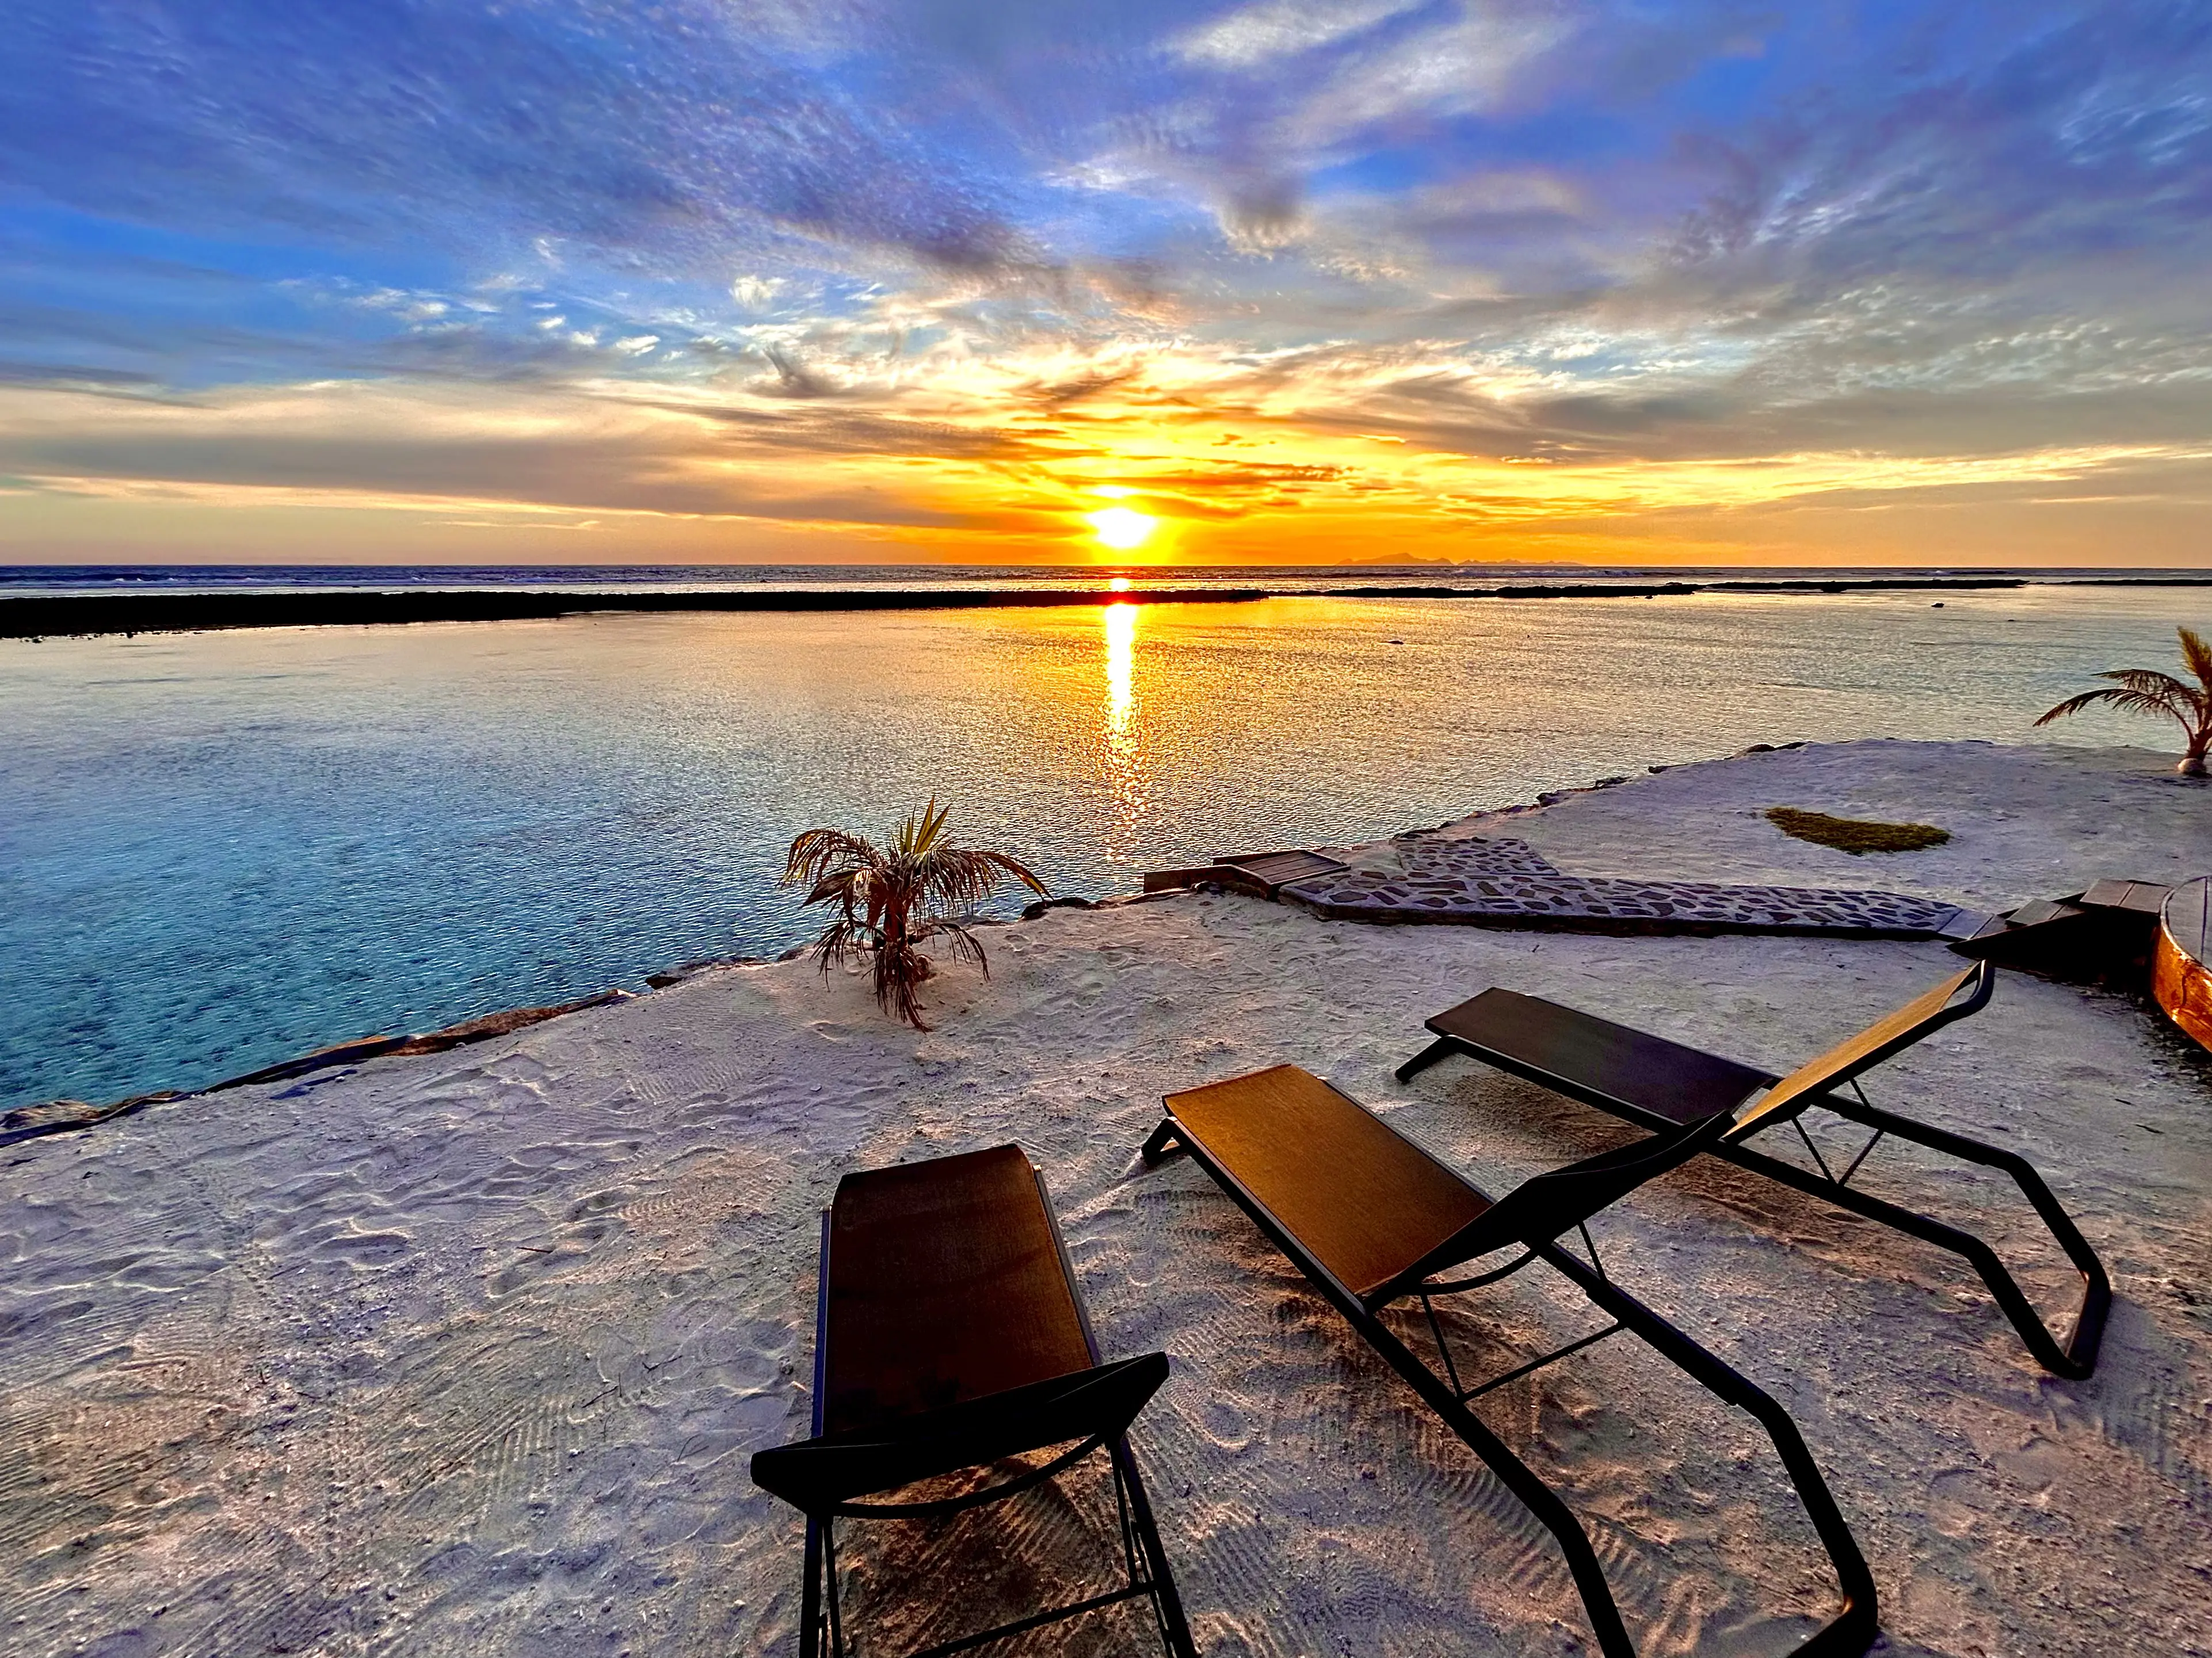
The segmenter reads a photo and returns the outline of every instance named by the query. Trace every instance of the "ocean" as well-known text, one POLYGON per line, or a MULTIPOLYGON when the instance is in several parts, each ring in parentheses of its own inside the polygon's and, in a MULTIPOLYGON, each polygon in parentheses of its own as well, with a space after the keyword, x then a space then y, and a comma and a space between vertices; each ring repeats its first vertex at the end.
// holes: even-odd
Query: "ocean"
MULTIPOLYGON (((1023 858, 1060 894, 1094 896, 1136 890, 1142 872, 1240 850, 1364 840, 1608 777, 1769 743, 1879 737, 2172 744, 2173 728, 2099 715, 2031 732, 2033 715, 2111 665, 2174 665, 2177 623, 2212 632, 2212 588, 2042 586, 1991 591, 1747 593, 1544 600, 1322 598, 1327 577, 1259 572, 1263 586, 1303 589, 1259 603, 817 614, 586 615, 556 620, 0 641, 0 1105, 197 1086, 336 1041, 585 995, 692 957, 775 954, 809 936, 816 922, 775 880, 791 835, 822 823, 878 833, 933 796, 951 805, 956 832, 1023 858)), ((268 584, 269 572, 5 574, 0 588, 20 592, 268 584)), ((283 581, 389 585, 548 580, 543 573, 284 573, 283 581)), ((1069 571, 954 573, 977 585, 1068 581, 1069 571)), ((662 571, 588 578, 677 585, 725 574, 662 571)), ((1251 586, 1249 569, 1183 579, 1251 586)))

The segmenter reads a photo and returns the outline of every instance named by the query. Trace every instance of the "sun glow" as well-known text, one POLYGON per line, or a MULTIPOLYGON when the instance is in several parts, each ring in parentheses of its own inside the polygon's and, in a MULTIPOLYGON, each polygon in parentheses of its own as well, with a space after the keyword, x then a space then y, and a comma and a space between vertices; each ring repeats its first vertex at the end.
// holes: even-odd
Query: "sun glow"
POLYGON ((1106 726, 1109 748, 1128 738, 1134 704, 1134 650, 1138 607, 1126 603, 1106 605, 1103 616, 1105 640, 1108 695, 1106 726))
POLYGON ((1111 860, 1126 863, 1133 856, 1150 799, 1140 733, 1137 727, 1135 666, 1139 606, 1125 602, 1106 604, 1102 612, 1105 659, 1106 694, 1102 732, 1104 779, 1111 797, 1112 811, 1105 851, 1111 860))
POLYGON ((1150 537, 1158 522, 1155 518, 1127 507, 1115 506, 1086 515, 1098 540, 1107 547, 1119 550, 1131 550, 1143 544, 1150 537))

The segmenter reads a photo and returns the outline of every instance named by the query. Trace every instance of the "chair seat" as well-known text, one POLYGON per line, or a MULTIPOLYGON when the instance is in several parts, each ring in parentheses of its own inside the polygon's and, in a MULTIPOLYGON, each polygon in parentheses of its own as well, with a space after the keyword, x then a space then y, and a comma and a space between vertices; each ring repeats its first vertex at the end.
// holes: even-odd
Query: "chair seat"
POLYGON ((1632 1112, 1684 1125, 1735 1109, 1752 1094, 1774 1081, 1771 1074, 1540 999, 1495 987, 1425 1022, 1433 1033, 1468 1045, 1506 1068, 1577 1097, 1628 1108, 1632 1112))
POLYGON ((826 1308, 819 1434, 883 1427, 900 1419, 1088 1370, 1097 1362, 1036 1172, 1019 1147, 1011 1146, 849 1175, 841 1181, 831 1208, 824 1274, 826 1308))
POLYGON ((1280 1066, 1170 1096, 1165 1103, 1177 1123, 1342 1285, 1363 1298, 1389 1284, 1492 1207, 1490 1199, 1349 1097, 1297 1066, 1280 1066))

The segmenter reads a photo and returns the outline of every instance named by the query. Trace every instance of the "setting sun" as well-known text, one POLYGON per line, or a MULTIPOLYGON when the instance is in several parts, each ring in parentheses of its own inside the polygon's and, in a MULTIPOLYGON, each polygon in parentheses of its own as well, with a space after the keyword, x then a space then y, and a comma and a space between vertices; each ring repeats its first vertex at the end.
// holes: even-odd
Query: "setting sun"
POLYGON ((1107 547, 1121 550, 1133 550, 1148 539, 1158 521, 1154 518, 1124 507, 1112 507, 1086 515, 1099 541, 1107 547))

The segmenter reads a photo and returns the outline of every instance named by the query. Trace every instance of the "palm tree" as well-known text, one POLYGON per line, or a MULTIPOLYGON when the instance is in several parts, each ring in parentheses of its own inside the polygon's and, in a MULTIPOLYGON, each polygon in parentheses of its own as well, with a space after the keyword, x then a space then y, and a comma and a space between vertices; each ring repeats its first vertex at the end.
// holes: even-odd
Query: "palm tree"
POLYGON ((835 901, 839 913, 816 941, 817 956, 825 976, 832 965, 871 952, 878 1005, 926 1031, 915 990, 933 971, 921 945, 933 937, 946 937, 955 957, 973 960, 988 975, 984 950, 964 921, 1003 879, 1015 880, 1042 896, 1049 896, 1044 884, 1024 865, 1003 853, 958 846, 944 830, 948 811, 933 799, 921 812, 902 822, 887 851, 860 835, 829 827, 810 829, 793 840, 781 885, 807 885, 806 905, 835 901))
POLYGON ((2186 752, 2176 768, 2183 776, 2207 775, 2206 755, 2212 750, 2212 646, 2190 628, 2178 629, 2185 664, 2198 682, 2196 687, 2160 670, 2132 669, 2109 671, 2099 676, 2117 683, 2079 694, 2046 712, 2034 723, 2039 726, 2101 702, 2108 702, 2123 711, 2172 717, 2181 724, 2187 737, 2186 752))

